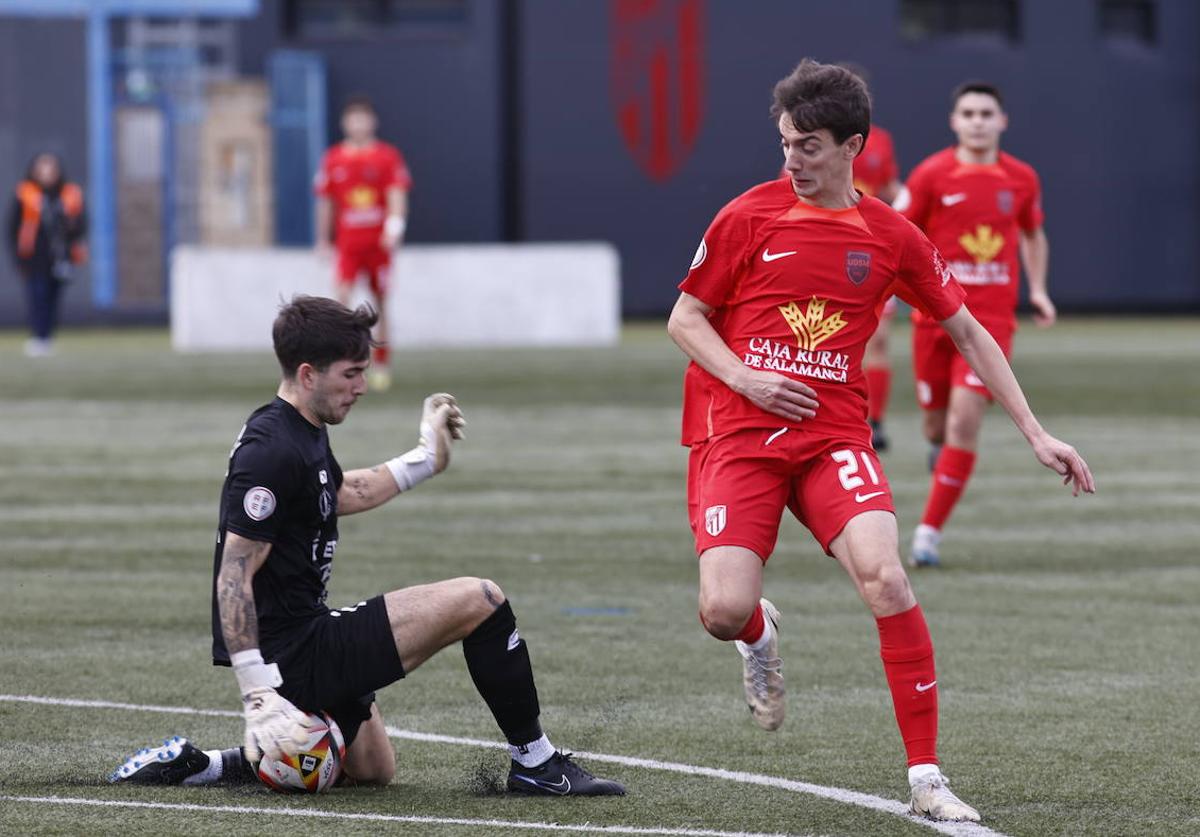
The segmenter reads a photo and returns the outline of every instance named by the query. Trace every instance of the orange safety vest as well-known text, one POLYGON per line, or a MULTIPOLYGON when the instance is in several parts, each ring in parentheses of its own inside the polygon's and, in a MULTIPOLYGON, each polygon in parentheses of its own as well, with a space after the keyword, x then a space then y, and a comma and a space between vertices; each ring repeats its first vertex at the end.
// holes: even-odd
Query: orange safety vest
MULTIPOLYGON (((42 188, 36 183, 26 180, 17 185, 16 195, 21 208, 21 221, 17 238, 17 251, 20 258, 25 259, 31 258, 34 252, 44 196, 42 188)), ((60 194, 65 214, 72 219, 78 219, 83 210, 83 197, 81 189, 73 183, 64 183, 60 194)), ((79 264, 86 260, 87 252, 84 242, 78 242, 71 247, 70 259, 74 263, 79 264)))

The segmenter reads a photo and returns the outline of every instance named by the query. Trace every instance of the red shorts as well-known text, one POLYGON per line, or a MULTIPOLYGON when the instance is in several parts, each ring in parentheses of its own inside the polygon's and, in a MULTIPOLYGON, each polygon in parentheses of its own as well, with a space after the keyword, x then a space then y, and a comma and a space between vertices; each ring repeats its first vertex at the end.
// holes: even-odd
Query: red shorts
POLYGON ((853 517, 870 510, 894 511, 890 488, 879 460, 868 444, 815 437, 794 430, 747 429, 712 438, 691 446, 688 474, 688 512, 698 554, 716 546, 740 546, 751 550, 765 562, 775 547, 785 506, 810 531, 828 555, 829 546, 853 517))
MULTIPOLYGON (((993 397, 959 353, 949 334, 938 324, 916 323, 913 328, 913 364, 918 404, 924 410, 938 410, 947 408, 951 387, 961 387, 979 393, 990 401, 993 397)), ((984 325, 996 341, 1007 359, 1010 355, 1015 328, 1008 326, 984 325)))
POLYGON ((388 287, 388 270, 392 257, 388 250, 378 246, 368 248, 338 249, 337 270, 337 280, 339 284, 354 285, 360 274, 366 274, 371 292, 379 299, 385 298, 388 287))

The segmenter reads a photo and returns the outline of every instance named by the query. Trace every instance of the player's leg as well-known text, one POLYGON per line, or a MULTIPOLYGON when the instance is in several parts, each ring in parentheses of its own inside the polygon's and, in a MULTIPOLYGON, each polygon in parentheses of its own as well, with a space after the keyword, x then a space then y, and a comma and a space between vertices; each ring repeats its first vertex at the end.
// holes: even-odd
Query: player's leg
POLYGON ((369 718, 360 725, 352 743, 347 747, 343 770, 346 784, 365 784, 388 785, 396 773, 394 749, 377 706, 372 702, 369 718))
POLYGON ((897 524, 893 513, 872 509, 852 518, 827 548, 850 575, 861 597, 874 616, 880 641, 880 653, 908 763, 913 812, 938 820, 980 820, 978 812, 953 794, 939 769, 936 751, 938 718, 937 679, 932 641, 921 608, 917 603, 899 557, 897 524))
POLYGON ((389 252, 381 249, 371 257, 368 274, 369 286, 378 315, 374 336, 377 344, 372 350, 372 365, 368 372, 368 383, 371 388, 380 391, 386 391, 391 386, 390 364, 389 327, 387 305, 387 298, 391 266, 389 252))
POLYGON ((356 280, 361 268, 356 253, 338 247, 336 251, 336 262, 334 272, 334 295, 338 302, 345 306, 349 306, 356 280))
MULTIPOLYGON (((923 433, 930 445, 928 462, 931 473, 935 472, 945 442, 954 358, 959 357, 953 343, 940 327, 917 324, 913 329, 913 362, 919 406, 922 410, 923 433)), ((913 567, 936 567, 939 563, 938 540, 930 535, 930 530, 918 526, 914 536, 909 561, 913 567)))
POLYGON ((889 338, 895 307, 895 297, 891 297, 885 305, 879 324, 865 346, 863 366, 868 388, 868 418, 872 431, 872 446, 879 452, 887 451, 889 440, 884 428, 884 421, 890 394, 892 372, 889 351, 889 338))
POLYGON ((384 598, 396 650, 406 672, 411 672, 440 649, 461 640, 470 676, 508 742, 512 759, 507 788, 517 792, 551 795, 622 795, 625 789, 618 783, 597 778, 554 748, 540 726, 540 708, 527 645, 517 630, 515 616, 501 589, 488 579, 461 578, 389 592, 384 598))

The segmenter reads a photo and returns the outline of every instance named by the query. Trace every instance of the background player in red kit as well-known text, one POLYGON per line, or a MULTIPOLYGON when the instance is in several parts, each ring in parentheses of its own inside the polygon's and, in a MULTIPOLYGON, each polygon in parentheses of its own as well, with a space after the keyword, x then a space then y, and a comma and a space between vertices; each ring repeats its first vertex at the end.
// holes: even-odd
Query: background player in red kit
MULTIPOLYGON (((968 81, 953 91, 950 126, 958 138, 958 145, 936 153, 914 168, 908 183, 910 202, 903 213, 923 230, 945 256, 953 273, 966 290, 968 307, 1009 357, 1016 324, 1015 314, 1018 298, 1019 260, 1024 262, 1036 322, 1043 327, 1053 324, 1057 312, 1047 293, 1048 242, 1043 227, 1039 180, 1031 166, 999 150, 1000 138, 1007 125, 1000 92, 991 84, 968 81)), ((992 396, 982 380, 974 374, 934 319, 914 311, 913 360, 918 400, 924 412, 924 433, 935 448, 930 492, 920 525, 914 533, 910 562, 915 566, 938 566, 941 531, 962 494, 974 466, 980 428, 992 396)))
POLYGON ((759 726, 775 730, 783 720, 785 693, 778 650, 778 611, 762 596, 763 566, 773 551, 783 510, 788 507, 849 574, 876 621, 883 663, 908 760, 913 812, 940 820, 979 820, 979 814, 950 791, 937 761, 937 677, 930 634, 899 557, 897 527, 888 483, 870 442, 862 361, 864 345, 876 326, 878 302, 896 288, 940 322, 1025 435, 1039 461, 1073 483, 1075 492, 1095 490, 1087 465, 1073 448, 1049 435, 1035 419, 999 347, 963 304, 964 293, 927 237, 888 206, 853 189, 852 164, 870 130, 870 103, 865 84, 847 69, 806 60, 776 86, 774 107, 789 176, 756 186, 722 208, 704 235, 669 321, 669 333, 691 360, 684 381, 683 443, 689 446, 688 507, 699 560, 701 622, 717 639, 734 640, 743 659, 746 700, 759 726))
POLYGON ((400 246, 407 224, 408 194, 412 186, 412 178, 400 150, 376 138, 377 116, 370 101, 362 97, 353 97, 343 107, 341 122, 344 139, 325 153, 314 184, 317 195, 316 238, 318 249, 323 250, 332 240, 337 250, 336 297, 346 306, 359 276, 365 275, 379 316, 369 381, 373 388, 383 390, 390 386, 387 307, 386 300, 392 251, 400 246))

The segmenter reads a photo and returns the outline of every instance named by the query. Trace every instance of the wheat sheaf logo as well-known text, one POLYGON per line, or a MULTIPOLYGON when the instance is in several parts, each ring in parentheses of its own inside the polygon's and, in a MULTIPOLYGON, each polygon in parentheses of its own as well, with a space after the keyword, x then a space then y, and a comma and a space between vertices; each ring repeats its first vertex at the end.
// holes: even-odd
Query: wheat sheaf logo
POLYGON ((347 203, 351 206, 357 208, 372 206, 376 203, 376 195, 375 190, 367 186, 359 186, 352 189, 347 198, 347 203))
POLYGON ((980 264, 992 261, 1004 246, 1005 241, 1003 236, 994 230, 990 225, 979 224, 974 232, 967 232, 960 236, 959 243, 976 262, 980 264))
POLYGON ((824 312, 829 300, 814 298, 809 300, 807 308, 802 310, 796 302, 790 302, 785 306, 779 306, 780 311, 797 338, 798 347, 804 351, 811 351, 849 324, 838 310, 827 317, 824 312))

